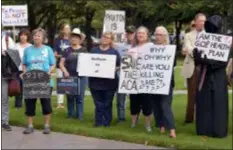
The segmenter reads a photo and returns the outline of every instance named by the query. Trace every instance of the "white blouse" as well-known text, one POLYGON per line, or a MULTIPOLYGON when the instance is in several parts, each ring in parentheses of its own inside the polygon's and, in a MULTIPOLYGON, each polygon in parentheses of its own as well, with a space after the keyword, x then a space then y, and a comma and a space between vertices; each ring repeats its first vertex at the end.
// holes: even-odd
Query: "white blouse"
POLYGON ((21 63, 19 67, 19 71, 22 71, 23 57, 25 48, 26 48, 32 45, 33 44, 28 43, 25 47, 21 47, 20 44, 21 43, 16 43, 15 48, 15 49, 19 51, 19 54, 21 59, 21 63))

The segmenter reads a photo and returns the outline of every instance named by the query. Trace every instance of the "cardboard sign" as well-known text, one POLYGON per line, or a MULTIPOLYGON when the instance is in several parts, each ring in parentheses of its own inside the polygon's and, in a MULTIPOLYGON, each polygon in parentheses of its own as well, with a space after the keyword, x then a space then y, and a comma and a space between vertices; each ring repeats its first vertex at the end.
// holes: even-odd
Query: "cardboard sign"
POLYGON ((95 77, 102 78, 106 78, 113 79, 115 78, 116 60, 116 56, 114 55, 96 54, 92 54, 80 53, 79 57, 78 62, 77 72, 79 72, 79 76, 95 77))
POLYGON ((123 43, 125 38, 125 11, 106 10, 105 13, 103 29, 103 32, 110 31, 114 33, 115 33, 115 41, 121 43, 123 43))
POLYGON ((27 5, 4 5, 6 6, 2 6, 2 22, 3 26, 28 26, 28 12, 27 5))
POLYGON ((78 95, 80 94, 79 89, 79 81, 77 77, 71 77, 67 78, 57 78, 57 93, 59 94, 74 95, 78 95))
POLYGON ((195 46, 198 50, 203 51, 203 57, 205 53, 207 57, 207 59, 211 59, 219 61, 227 62, 228 60, 230 50, 232 43, 232 37, 230 36, 222 35, 218 34, 206 33, 201 33, 197 38, 196 43, 195 41, 195 46))
POLYGON ((137 47, 129 50, 130 56, 124 57, 122 58, 121 67, 119 86, 118 93, 128 93, 132 94, 139 93, 144 93, 159 94, 168 95, 170 87, 172 74, 175 55, 176 45, 160 45, 148 44, 141 47, 137 47))
POLYGON ((42 71, 38 70, 27 71, 23 76, 23 96, 26 98, 50 98, 51 96, 50 79, 50 77, 47 72, 42 71))

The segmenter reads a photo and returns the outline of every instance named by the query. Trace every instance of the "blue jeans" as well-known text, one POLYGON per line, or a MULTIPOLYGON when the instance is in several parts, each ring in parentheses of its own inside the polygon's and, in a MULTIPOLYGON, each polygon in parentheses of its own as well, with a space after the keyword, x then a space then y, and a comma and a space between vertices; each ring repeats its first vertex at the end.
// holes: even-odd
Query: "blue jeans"
POLYGON ((117 99, 117 113, 118 121, 124 121, 125 119, 125 106, 126 94, 119 93, 118 92, 116 97, 117 99))
POLYGON ((80 90, 79 93, 79 95, 67 95, 67 105, 68 113, 68 117, 76 117, 81 120, 83 119, 83 111, 84 103, 85 91, 87 78, 85 77, 79 77, 79 83, 80 81, 78 89, 80 90))
POLYGON ((22 79, 20 78, 20 74, 23 72, 19 71, 21 72, 18 72, 17 77, 17 79, 20 83, 21 92, 20 95, 16 96, 15 97, 15 108, 21 108, 22 106, 23 98, 23 94, 22 93, 23 89, 21 88, 23 88, 22 83, 22 79))
POLYGON ((154 107, 153 105, 154 111, 154 118, 156 123, 156 127, 162 127, 162 126, 168 129, 175 129, 174 116, 172 110, 172 105, 173 93, 173 89, 174 88, 170 87, 169 95, 153 95, 153 101, 154 107))
POLYGON ((95 90, 91 89, 91 93, 94 100, 95 108, 95 126, 109 126, 112 120, 112 104, 115 91, 116 90, 95 90))

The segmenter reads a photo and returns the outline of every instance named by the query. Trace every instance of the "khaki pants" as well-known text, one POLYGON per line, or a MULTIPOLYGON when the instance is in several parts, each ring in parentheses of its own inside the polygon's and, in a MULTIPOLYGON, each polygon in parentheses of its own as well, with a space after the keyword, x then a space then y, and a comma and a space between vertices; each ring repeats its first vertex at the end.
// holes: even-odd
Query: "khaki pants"
POLYGON ((196 93, 197 87, 197 82, 198 74, 199 70, 198 72, 198 67, 195 67, 194 72, 192 76, 192 77, 187 79, 188 91, 188 100, 186 108, 186 111, 185 122, 193 122, 194 118, 195 104, 196 93))

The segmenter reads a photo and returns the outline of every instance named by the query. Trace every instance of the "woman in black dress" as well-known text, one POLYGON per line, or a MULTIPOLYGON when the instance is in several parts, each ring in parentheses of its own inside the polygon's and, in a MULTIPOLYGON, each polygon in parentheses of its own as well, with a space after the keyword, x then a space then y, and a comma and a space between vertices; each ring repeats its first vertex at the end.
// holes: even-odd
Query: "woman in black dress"
MULTIPOLYGON (((215 137, 222 138, 227 136, 228 130, 228 96, 227 81, 226 70, 227 62, 216 61, 211 59, 207 59, 206 56, 203 58, 201 58, 201 53, 195 48, 193 54, 194 56, 195 64, 200 66, 200 73, 198 82, 198 86, 196 100, 196 129, 197 135, 202 135, 211 137, 215 137)), ((207 33, 212 33, 219 34, 221 29, 222 23, 222 19, 219 15, 214 15, 207 19, 205 25, 205 29, 207 33)))

